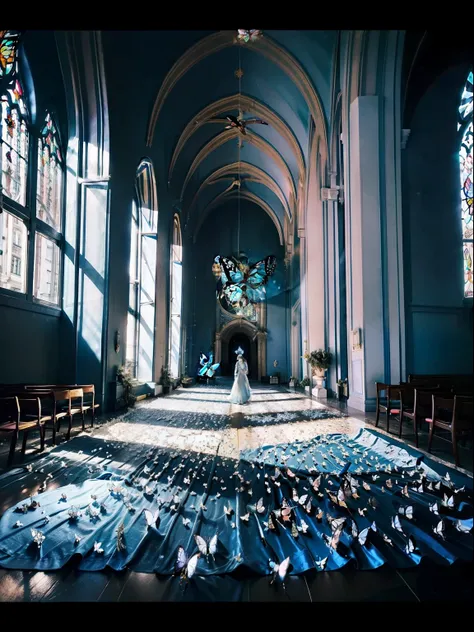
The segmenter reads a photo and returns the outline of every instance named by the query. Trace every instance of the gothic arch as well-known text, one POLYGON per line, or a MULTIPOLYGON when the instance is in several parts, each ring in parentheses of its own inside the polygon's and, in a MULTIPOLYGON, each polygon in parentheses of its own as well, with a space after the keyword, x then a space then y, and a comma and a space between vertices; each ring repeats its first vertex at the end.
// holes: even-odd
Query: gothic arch
POLYGON ((248 336, 252 342, 256 342, 257 358, 257 370, 258 380, 266 374, 266 356, 267 338, 266 333, 258 328, 257 326, 243 318, 236 318, 231 321, 222 327, 220 331, 216 332, 214 347, 215 361, 222 362, 222 344, 225 348, 234 334, 242 333, 248 336))
MULTIPOLYGON (((250 46, 279 67, 290 77, 305 99, 322 141, 320 149, 324 160, 327 155, 327 128, 323 108, 319 97, 309 77, 298 61, 288 52, 268 36, 250 46)), ((149 123, 147 137, 147 145, 151 147, 159 114, 166 99, 178 81, 195 65, 210 55, 231 46, 235 45, 235 31, 220 31, 204 38, 188 49, 177 61, 170 70, 163 81, 156 97, 149 123)))

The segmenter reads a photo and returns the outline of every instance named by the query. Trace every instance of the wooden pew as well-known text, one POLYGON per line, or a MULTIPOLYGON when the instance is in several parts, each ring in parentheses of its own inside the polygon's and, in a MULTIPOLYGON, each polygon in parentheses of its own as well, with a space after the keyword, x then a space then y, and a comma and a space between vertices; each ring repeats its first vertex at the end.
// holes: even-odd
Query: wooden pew
POLYGON ((430 375, 426 374, 410 374, 408 377, 408 383, 420 386, 433 387, 431 386, 437 385, 445 391, 447 390, 451 390, 458 395, 473 395, 473 375, 465 374, 434 374, 430 375))

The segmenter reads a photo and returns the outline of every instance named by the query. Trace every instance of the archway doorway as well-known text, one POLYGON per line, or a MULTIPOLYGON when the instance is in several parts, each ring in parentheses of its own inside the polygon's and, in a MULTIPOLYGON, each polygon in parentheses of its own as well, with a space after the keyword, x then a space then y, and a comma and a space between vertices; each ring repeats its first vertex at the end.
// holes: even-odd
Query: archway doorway
POLYGON ((260 380, 262 376, 266 375, 266 332, 260 331, 255 325, 244 319, 234 319, 228 323, 216 334, 214 350, 215 352, 215 361, 221 363, 221 374, 224 376, 232 376, 235 364, 235 351, 239 344, 248 353, 249 377, 254 380, 260 380))
POLYGON ((249 370, 249 379, 257 380, 257 354, 256 341, 249 338, 249 336, 242 332, 240 332, 233 335, 230 339, 228 343, 227 357, 228 375, 233 375, 233 372, 237 355, 236 351, 240 348, 248 364, 249 370))

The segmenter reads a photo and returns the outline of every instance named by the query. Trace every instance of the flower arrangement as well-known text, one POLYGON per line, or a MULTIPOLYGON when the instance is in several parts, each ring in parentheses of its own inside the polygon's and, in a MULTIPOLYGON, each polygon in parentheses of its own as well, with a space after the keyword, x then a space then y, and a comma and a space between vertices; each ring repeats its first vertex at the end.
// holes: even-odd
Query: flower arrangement
POLYGON ((318 349, 318 350, 305 353, 303 357, 310 364, 313 369, 323 370, 327 370, 331 364, 332 360, 332 353, 327 350, 322 349, 318 349))
POLYGON ((305 377, 299 384, 300 387, 304 388, 311 385, 309 378, 305 377))

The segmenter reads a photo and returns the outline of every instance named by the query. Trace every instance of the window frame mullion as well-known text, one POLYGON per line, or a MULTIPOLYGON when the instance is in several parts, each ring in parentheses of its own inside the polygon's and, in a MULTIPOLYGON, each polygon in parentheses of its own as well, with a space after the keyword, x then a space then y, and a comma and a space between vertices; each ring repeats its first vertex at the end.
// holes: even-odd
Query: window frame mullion
POLYGON ((30 302, 34 302, 33 289, 34 291, 34 269, 36 241, 36 196, 37 174, 37 140, 36 127, 31 124, 28 127, 29 138, 28 149, 27 190, 27 207, 29 211, 28 248, 27 256, 28 276, 27 274, 26 300, 30 302))

